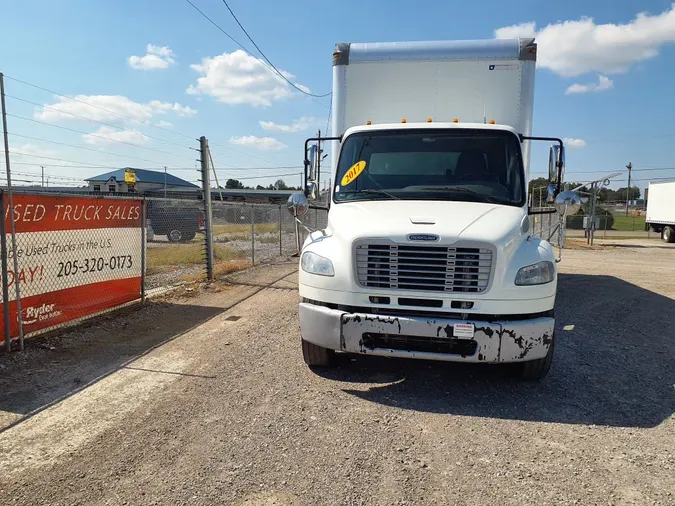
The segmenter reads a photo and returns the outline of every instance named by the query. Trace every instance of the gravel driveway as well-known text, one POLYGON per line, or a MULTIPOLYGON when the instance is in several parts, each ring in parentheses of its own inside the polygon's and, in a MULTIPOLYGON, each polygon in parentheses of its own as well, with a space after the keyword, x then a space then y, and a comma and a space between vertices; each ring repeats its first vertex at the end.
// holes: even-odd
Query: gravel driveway
POLYGON ((315 374, 305 367, 300 354, 295 264, 282 264, 249 271, 206 291, 148 305, 140 311, 52 340, 53 352, 32 346, 25 355, 1 356, 0 409, 9 423, 50 401, 63 400, 0 433, 0 501, 4 504, 96 505, 205 504, 266 505, 416 505, 675 504, 675 249, 649 243, 564 252, 557 309, 559 345, 551 374, 540 385, 511 379, 499 368, 342 356, 339 369, 315 374))

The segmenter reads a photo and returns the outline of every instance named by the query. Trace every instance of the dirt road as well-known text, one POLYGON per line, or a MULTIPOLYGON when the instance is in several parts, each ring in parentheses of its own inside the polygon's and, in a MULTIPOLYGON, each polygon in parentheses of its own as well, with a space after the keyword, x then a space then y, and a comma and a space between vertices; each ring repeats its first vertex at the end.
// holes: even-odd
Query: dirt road
POLYGON ((295 265, 286 264, 250 271, 209 291, 168 301, 49 342, 55 349, 32 349, 24 356, 0 357, 2 423, 18 422, 21 415, 65 396, 61 401, 0 433, 0 504, 98 505, 203 504, 265 505, 416 505, 675 504, 675 276, 672 249, 636 246, 564 251, 557 313, 559 342, 551 375, 541 384, 523 383, 506 377, 501 369, 343 356, 338 370, 316 374, 305 368, 300 354, 295 265))

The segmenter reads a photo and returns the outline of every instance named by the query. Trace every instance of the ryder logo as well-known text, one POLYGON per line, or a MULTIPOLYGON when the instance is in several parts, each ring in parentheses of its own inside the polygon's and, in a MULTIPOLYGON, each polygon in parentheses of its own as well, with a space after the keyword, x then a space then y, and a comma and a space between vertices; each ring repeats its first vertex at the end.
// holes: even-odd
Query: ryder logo
POLYGON ((29 325, 39 321, 43 321, 62 315, 61 311, 55 309, 56 304, 46 304, 44 303, 39 306, 30 306, 22 309, 23 325, 29 325))

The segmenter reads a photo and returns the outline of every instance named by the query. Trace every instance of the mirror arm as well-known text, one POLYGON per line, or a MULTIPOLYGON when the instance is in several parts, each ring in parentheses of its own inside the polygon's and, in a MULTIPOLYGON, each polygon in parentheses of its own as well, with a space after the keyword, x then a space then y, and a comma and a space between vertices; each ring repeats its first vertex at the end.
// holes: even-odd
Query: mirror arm
POLYGON ((304 186, 306 186, 308 181, 308 172, 309 162, 308 158, 309 144, 315 141, 319 142, 324 141, 342 141, 342 136, 338 137, 314 137, 306 139, 304 149, 304 186))
POLYGON ((551 214, 555 214, 558 212, 554 209, 549 209, 537 211, 533 211, 531 207, 528 207, 528 215, 542 215, 551 214))
POLYGON ((562 138, 552 137, 526 136, 519 134, 521 142, 525 140, 544 141, 554 142, 558 143, 560 148, 559 157, 556 163, 558 170, 557 185, 556 192, 560 193, 561 189, 562 181, 561 182, 562 174, 562 165, 561 154, 563 151, 563 146, 564 144, 562 138))

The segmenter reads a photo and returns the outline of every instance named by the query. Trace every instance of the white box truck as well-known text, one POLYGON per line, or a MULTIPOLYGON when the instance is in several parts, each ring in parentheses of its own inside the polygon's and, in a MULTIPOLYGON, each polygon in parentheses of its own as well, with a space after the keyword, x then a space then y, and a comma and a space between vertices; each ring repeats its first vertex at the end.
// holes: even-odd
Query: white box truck
POLYGON ((650 182, 647 194, 646 225, 647 230, 650 228, 656 232, 661 234, 662 239, 667 243, 671 243, 675 242, 675 181, 669 181, 667 182, 650 182))
POLYGON ((299 277, 301 339, 304 361, 311 366, 331 366, 336 352, 476 363, 521 363, 516 367, 525 378, 543 378, 550 368, 555 344, 554 307, 557 283, 556 256, 550 243, 531 234, 527 192, 531 140, 555 142, 550 151, 548 200, 575 212, 579 195, 560 191, 564 160, 563 143, 559 138, 531 137, 537 44, 531 39, 507 40, 337 44, 333 57, 332 137, 305 141, 306 190, 289 198, 289 211, 299 217, 316 197, 320 170, 315 142, 332 143, 331 188, 326 229, 310 233, 301 250, 299 277))

